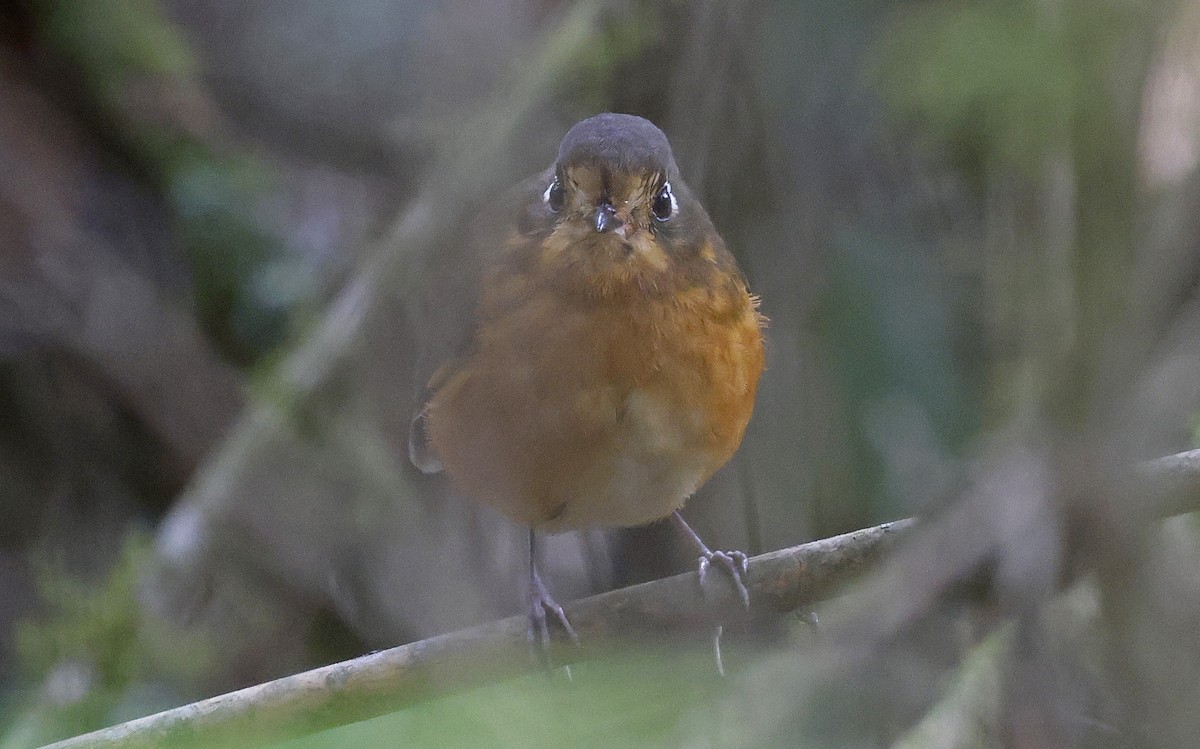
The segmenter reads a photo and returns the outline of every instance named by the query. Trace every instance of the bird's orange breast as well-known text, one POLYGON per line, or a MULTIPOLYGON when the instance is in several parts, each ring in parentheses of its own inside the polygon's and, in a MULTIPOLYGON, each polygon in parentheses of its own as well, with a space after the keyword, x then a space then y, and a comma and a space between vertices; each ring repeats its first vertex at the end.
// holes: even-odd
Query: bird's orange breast
POLYGON ((693 260, 710 265, 711 274, 664 272, 657 257, 641 272, 630 258, 602 259, 574 284, 570 270, 555 267, 544 246, 535 260, 503 264, 487 278, 474 352, 437 375, 427 415, 429 440, 453 481, 467 494, 532 527, 548 531, 594 526, 628 526, 650 522, 675 510, 737 450, 752 411, 757 383, 763 367, 762 319, 741 278, 713 265, 710 252, 693 260), (593 283, 606 272, 602 294, 593 283))

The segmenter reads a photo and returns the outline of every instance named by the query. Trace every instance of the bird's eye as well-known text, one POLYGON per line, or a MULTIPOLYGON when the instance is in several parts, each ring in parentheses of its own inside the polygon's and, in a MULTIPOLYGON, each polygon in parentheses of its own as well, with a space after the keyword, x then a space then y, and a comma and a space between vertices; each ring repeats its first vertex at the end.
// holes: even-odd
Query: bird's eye
POLYGON ((560 180, 556 177, 546 190, 543 196, 544 200, 551 211, 557 212, 562 208, 564 201, 564 190, 560 180))
POLYGON ((660 221, 666 221, 673 217, 678 210, 678 204, 671 190, 669 182, 665 182, 654 198, 651 207, 654 216, 660 221))

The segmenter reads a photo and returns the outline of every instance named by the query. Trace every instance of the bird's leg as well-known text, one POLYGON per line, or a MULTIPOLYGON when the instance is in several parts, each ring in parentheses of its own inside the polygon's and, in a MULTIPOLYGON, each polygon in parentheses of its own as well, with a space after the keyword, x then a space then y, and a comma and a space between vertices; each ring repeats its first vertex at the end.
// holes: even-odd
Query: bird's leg
POLYGON ((555 618, 575 644, 579 644, 579 638, 567 618, 561 606, 555 601, 542 581, 537 569, 536 558, 535 532, 531 529, 529 533, 529 563, 530 603, 529 616, 530 620, 529 633, 530 642, 538 647, 543 660, 549 661, 550 632, 547 621, 549 613, 555 618))
POLYGON ((700 553, 698 564, 699 581, 702 589, 710 566, 716 564, 728 572, 738 593, 744 608, 749 608, 749 592, 744 582, 743 577, 747 571, 747 555, 740 551, 712 551, 703 542, 699 536, 686 522, 677 510, 672 515, 673 522, 692 542, 700 553))

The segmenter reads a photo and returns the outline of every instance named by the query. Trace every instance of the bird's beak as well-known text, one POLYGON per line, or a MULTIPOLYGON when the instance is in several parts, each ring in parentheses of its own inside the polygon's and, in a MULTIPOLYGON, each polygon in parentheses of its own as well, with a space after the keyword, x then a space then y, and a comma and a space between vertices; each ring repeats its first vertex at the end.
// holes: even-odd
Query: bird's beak
POLYGON ((623 226, 623 222, 616 216, 616 211, 611 204, 606 202, 599 205, 593 216, 593 224, 597 233, 603 233, 611 229, 615 230, 623 226))

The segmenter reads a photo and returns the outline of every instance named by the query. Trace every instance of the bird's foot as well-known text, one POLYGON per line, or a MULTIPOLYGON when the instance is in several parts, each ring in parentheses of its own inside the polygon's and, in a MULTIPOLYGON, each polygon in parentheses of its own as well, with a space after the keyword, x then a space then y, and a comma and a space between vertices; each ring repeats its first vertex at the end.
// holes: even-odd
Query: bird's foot
POLYGON ((579 638, 560 605, 556 602, 536 572, 531 576, 530 594, 529 625, 528 636, 532 647, 536 649, 542 661, 550 666, 549 650, 552 639, 549 620, 554 619, 574 644, 579 645, 579 638))
POLYGON ((747 571, 747 555, 740 551, 712 551, 706 549, 698 559, 698 570, 699 582, 703 590, 709 569, 714 565, 725 570, 730 576, 744 608, 749 609, 749 591, 744 582, 744 576, 747 571))
POLYGON ((709 549, 698 535, 686 522, 677 510, 671 517, 675 524, 693 544, 699 550, 698 569, 699 582, 703 591, 709 569, 714 566, 724 569, 730 576, 744 608, 749 609, 750 598, 749 591, 743 579, 748 570, 748 559, 746 554, 740 551, 714 551, 709 549))

